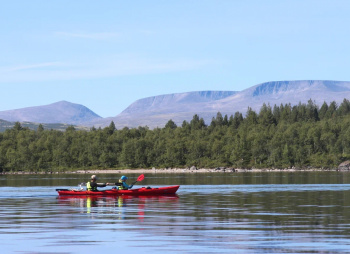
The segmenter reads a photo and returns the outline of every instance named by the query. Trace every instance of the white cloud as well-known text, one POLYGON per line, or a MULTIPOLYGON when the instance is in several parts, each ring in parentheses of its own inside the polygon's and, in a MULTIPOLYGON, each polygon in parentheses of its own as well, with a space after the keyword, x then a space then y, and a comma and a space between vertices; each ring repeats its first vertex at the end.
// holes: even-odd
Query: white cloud
POLYGON ((7 72, 14 72, 18 71, 36 69, 40 69, 50 67, 55 67, 62 66, 62 63, 58 62, 47 62, 43 63, 34 64, 24 65, 20 65, 11 67, 3 68, 0 69, 0 73, 7 72))
POLYGON ((80 62, 62 63, 64 62, 48 62, 0 68, 0 83, 9 82, 29 82, 44 81, 71 80, 113 77, 129 75, 135 75, 161 73, 179 72, 184 71, 189 71, 202 68, 209 65, 216 64, 216 62, 208 60, 184 59, 163 60, 161 59, 142 59, 133 57, 117 58, 111 59, 90 59, 80 62))

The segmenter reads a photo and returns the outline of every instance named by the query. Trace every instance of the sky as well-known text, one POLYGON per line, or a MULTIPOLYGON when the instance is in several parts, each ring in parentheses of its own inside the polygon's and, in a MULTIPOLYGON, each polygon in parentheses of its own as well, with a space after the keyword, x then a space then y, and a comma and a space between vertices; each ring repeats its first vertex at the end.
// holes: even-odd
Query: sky
POLYGON ((264 82, 286 80, 327 80, 350 81, 350 1, 346 0, 160 0, 136 0, 132 1, 118 0, 101 0, 97 1, 67 0, 38 1, 38 0, 1 1, 0 18, 0 111, 49 104, 63 100, 84 105, 102 117, 116 116, 137 99, 164 94, 210 90, 239 91, 264 82))

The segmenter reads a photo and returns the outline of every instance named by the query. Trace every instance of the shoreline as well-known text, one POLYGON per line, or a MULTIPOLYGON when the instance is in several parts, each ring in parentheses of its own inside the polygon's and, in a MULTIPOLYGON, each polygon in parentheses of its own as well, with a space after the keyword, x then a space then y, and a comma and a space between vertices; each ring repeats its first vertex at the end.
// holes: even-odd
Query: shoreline
POLYGON ((251 169, 227 168, 223 167, 213 168, 200 168, 193 167, 189 168, 163 168, 155 169, 157 168, 147 169, 92 169, 85 170, 65 171, 62 172, 58 171, 32 172, 28 171, 28 172, 21 171, 15 172, 1 172, 0 175, 20 175, 43 174, 116 174, 147 173, 202 173, 226 173, 261 172, 313 172, 332 171, 336 171, 349 172, 349 170, 341 169, 334 169, 312 168, 295 168, 275 169, 271 168, 255 169, 256 168, 251 169))

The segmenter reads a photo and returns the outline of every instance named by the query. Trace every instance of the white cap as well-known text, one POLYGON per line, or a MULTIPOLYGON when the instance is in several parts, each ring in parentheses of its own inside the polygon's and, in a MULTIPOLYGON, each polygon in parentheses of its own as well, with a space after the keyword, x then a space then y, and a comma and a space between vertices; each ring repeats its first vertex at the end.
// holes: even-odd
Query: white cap
POLYGON ((96 179, 97 181, 97 176, 96 175, 92 175, 91 178, 92 179, 96 179))

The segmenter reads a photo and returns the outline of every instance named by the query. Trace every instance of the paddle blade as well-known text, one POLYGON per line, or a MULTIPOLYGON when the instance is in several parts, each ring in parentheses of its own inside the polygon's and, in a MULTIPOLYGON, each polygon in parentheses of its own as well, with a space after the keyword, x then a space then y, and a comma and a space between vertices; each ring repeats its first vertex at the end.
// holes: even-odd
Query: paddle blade
POLYGON ((137 178, 137 181, 142 181, 144 179, 144 175, 143 174, 141 175, 137 178))

